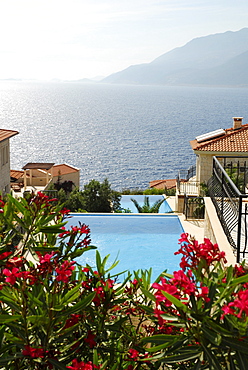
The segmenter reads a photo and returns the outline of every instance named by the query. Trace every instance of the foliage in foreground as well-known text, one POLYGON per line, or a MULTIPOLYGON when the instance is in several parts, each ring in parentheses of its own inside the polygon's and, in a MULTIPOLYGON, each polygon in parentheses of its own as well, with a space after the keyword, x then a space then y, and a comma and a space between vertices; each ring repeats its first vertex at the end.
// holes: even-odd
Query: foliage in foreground
POLYGON ((179 252, 182 256, 179 270, 170 275, 163 273, 155 282, 151 283, 151 271, 139 271, 121 282, 121 274, 114 274, 107 264, 108 257, 101 258, 96 250, 96 266, 79 266, 75 259, 94 247, 90 246, 89 227, 83 224, 67 229, 64 219, 67 211, 55 206, 56 202, 40 193, 29 200, 23 199, 19 202, 10 196, 6 205, 1 201, 0 224, 0 342, 0 369, 39 370, 44 369, 103 370, 170 369, 203 369, 214 370, 235 369, 246 370, 248 366, 247 344, 248 288, 248 276, 242 266, 223 267, 225 255, 207 239, 201 244, 182 233, 179 252))

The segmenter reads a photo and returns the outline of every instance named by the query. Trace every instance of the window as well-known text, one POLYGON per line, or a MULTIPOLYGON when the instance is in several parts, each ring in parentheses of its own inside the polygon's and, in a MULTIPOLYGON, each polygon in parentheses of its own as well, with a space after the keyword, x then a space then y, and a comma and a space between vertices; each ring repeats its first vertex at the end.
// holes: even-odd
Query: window
POLYGON ((2 166, 3 166, 8 163, 8 147, 7 145, 5 146, 1 149, 1 162, 2 166))

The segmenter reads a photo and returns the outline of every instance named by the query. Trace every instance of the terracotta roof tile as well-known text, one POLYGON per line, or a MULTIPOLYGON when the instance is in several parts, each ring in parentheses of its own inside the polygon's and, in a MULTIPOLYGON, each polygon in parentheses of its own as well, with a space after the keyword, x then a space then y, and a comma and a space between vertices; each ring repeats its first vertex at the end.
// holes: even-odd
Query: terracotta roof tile
POLYGON ((176 179, 167 179, 165 180, 156 180, 149 182, 149 186, 152 188, 163 189, 166 187, 168 189, 175 188, 176 186, 176 179))
POLYGON ((24 176, 24 171, 14 170, 10 170, 10 177, 13 178, 18 179, 24 176))
POLYGON ((49 170, 53 167, 54 163, 28 163, 23 167, 24 171, 26 169, 36 169, 45 170, 49 170))
POLYGON ((13 136, 17 135, 20 132, 11 130, 0 129, 0 142, 4 141, 4 140, 8 139, 13 136))
POLYGON ((233 129, 227 129, 225 135, 217 138, 212 139, 199 143, 195 140, 191 141, 190 143, 193 150, 200 151, 223 152, 248 152, 248 124, 244 124, 241 128, 235 130, 233 129))
POLYGON ((61 164, 59 165, 54 165, 52 169, 53 173, 53 176, 63 175, 71 173, 77 172, 80 170, 67 164, 61 164))

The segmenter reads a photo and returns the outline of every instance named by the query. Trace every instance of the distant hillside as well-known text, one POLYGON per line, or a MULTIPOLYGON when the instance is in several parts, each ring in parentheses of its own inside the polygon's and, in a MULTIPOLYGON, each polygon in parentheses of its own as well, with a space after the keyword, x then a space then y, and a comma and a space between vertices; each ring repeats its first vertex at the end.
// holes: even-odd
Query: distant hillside
POLYGON ((248 27, 236 32, 229 31, 224 33, 206 36, 194 39, 182 47, 176 48, 160 56, 150 63, 131 66, 124 70, 111 75, 103 79, 102 82, 111 83, 143 84, 178 85, 208 85, 231 86, 243 86, 248 85, 248 27))

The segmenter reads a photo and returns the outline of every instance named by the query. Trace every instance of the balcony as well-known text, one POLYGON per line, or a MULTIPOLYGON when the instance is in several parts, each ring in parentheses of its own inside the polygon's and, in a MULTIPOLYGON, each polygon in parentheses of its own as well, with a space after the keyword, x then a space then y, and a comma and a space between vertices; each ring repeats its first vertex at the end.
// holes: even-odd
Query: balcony
POLYGON ((197 196, 200 192, 200 183, 196 181, 196 166, 192 166, 187 170, 181 170, 178 172, 177 181, 177 193, 180 194, 184 195, 184 194, 197 196))
POLYGON ((235 253, 237 262, 248 261, 248 204, 247 183, 248 179, 247 175, 246 161, 248 157, 237 158, 233 157, 213 157, 213 174, 208 183, 209 194, 215 207, 217 214, 227 238, 235 253))

